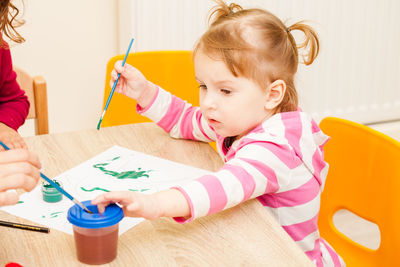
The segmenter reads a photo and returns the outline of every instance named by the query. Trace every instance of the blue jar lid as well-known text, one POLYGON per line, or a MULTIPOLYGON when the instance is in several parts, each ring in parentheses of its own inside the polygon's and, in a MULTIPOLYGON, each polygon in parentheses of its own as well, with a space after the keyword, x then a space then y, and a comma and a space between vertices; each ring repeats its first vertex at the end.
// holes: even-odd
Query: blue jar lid
POLYGON ((124 216, 123 211, 118 205, 114 204, 107 206, 104 212, 100 214, 98 210, 96 205, 92 205, 90 200, 88 200, 81 203, 94 213, 92 214, 87 212, 76 204, 69 209, 68 212, 67 218, 70 223, 76 226, 84 228, 102 228, 106 227, 111 226, 120 222, 124 216))

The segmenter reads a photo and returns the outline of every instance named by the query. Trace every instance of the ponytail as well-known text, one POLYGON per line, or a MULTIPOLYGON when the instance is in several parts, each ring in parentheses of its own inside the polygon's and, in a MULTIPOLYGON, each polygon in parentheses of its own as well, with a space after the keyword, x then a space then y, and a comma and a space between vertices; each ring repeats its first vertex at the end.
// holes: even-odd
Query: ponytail
MULTIPOLYGON (((319 53, 319 39, 317 34, 313 28, 308 25, 303 23, 303 21, 300 21, 287 28, 287 31, 289 35, 291 35, 291 31, 295 30, 299 30, 303 32, 305 36, 305 41, 297 45, 295 44, 297 43, 293 42, 291 43, 297 46, 295 47, 298 49, 304 49, 308 50, 308 54, 306 55, 302 55, 303 62, 305 65, 309 65, 313 63, 314 59, 315 60, 319 53)), ((294 38, 293 40, 290 41, 294 41, 294 38)))
POLYGON ((215 23, 221 18, 230 15, 234 14, 236 12, 243 10, 243 9, 240 5, 233 3, 232 3, 228 5, 222 0, 213 0, 215 1, 217 5, 212 8, 208 17, 208 21, 209 25, 211 25, 215 23))

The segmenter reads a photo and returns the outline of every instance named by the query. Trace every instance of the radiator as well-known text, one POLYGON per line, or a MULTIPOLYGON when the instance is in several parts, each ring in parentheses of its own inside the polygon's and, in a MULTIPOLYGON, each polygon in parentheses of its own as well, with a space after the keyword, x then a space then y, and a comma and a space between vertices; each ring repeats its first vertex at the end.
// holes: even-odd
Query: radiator
MULTIPOLYGON (((300 65, 296 78, 296 86, 299 93, 301 108, 314 116, 317 121, 327 116, 335 116, 367 124, 385 121, 400 120, 400 15, 400 1, 396 0, 353 0, 349 1, 341 0, 330 1, 326 0, 262 0, 254 1, 234 1, 244 7, 260 7, 271 11, 289 25, 300 20, 307 20, 319 33, 321 43, 320 54, 315 62, 310 66, 300 65)), ((160 0, 138 1, 119 0, 120 24, 119 30, 120 54, 124 52, 131 36, 135 37, 134 51, 165 50, 191 50, 196 41, 206 28, 208 11, 214 3, 210 0, 160 0)), ((302 35, 293 31, 296 40, 302 41, 302 35)))

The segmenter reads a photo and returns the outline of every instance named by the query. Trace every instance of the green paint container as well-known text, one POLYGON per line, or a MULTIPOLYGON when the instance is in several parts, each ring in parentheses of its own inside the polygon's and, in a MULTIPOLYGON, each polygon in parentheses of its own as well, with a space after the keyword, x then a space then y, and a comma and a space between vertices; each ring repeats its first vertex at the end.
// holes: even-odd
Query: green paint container
MULTIPOLYGON (((50 203, 53 203, 61 201, 63 196, 61 192, 60 192, 54 187, 46 181, 45 180, 42 184, 42 186, 43 200, 50 203)), ((62 183, 55 180, 54 181, 55 183, 61 187, 62 187, 62 183)))

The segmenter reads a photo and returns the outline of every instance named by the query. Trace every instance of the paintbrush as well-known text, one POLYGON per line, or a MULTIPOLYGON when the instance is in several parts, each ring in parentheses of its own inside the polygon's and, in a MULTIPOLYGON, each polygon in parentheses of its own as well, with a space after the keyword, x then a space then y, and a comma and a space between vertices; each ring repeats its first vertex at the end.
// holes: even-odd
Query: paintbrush
MULTIPOLYGON (((97 130, 99 130, 104 116, 108 107, 112 97, 115 89, 120 77, 120 73, 119 72, 117 78, 115 81, 112 88, 107 100, 107 101, 100 119, 97 126, 97 130)), ((132 45, 134 38, 131 39, 131 40, 128 48, 122 63, 122 66, 124 66, 126 60, 132 45)))
MULTIPOLYGON (((42 173, 40 171, 40 176, 44 179, 50 184, 54 187, 68 198, 78 205, 83 209, 89 213, 92 214, 93 212, 91 211, 80 202, 58 185, 52 180, 47 177, 42 173)), ((0 140, 0 145, 6 149, 6 150, 10 150, 10 148, 1 141, 0 140)))

